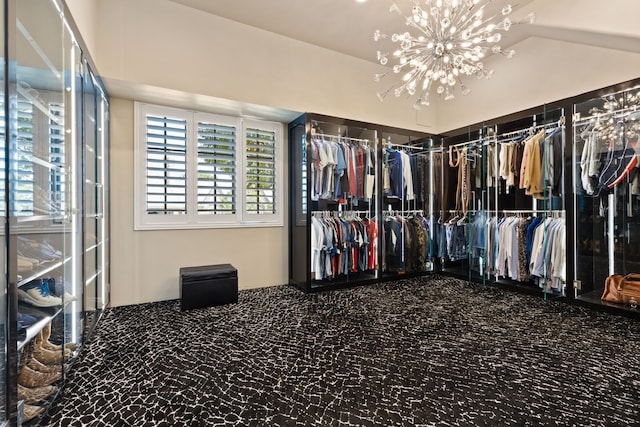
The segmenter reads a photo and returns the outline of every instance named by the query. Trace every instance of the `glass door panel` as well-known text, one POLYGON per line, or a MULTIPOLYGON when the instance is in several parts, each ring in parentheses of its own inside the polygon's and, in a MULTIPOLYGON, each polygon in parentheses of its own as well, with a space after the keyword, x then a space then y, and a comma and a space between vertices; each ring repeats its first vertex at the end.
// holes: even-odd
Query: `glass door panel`
MULTIPOLYGON (((640 255, 638 241, 640 237, 640 179, 638 160, 638 136, 640 132, 640 89, 636 88, 591 99, 574 105, 573 118, 573 174, 575 205, 575 256, 576 298, 598 303, 602 295, 606 277, 615 274, 623 275, 640 272, 640 255)), ((629 306, 631 302, 624 300, 619 305, 629 306)))

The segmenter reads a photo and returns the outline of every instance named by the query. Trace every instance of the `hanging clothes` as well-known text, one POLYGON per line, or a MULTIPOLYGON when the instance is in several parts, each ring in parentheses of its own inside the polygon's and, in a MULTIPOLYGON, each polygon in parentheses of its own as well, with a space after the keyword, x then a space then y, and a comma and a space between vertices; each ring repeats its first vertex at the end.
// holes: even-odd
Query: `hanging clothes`
POLYGON ((346 214, 342 217, 329 216, 320 218, 312 215, 311 240, 311 259, 312 277, 316 280, 332 280, 355 273, 377 269, 377 225, 375 221, 367 218, 352 217, 346 214))
POLYGON ((384 245, 383 258, 383 270, 388 272, 399 271, 409 272, 416 271, 427 271, 427 263, 431 261, 431 241, 429 224, 428 220, 421 215, 415 214, 411 214, 407 216, 395 215, 386 215, 384 219, 383 236, 384 245))

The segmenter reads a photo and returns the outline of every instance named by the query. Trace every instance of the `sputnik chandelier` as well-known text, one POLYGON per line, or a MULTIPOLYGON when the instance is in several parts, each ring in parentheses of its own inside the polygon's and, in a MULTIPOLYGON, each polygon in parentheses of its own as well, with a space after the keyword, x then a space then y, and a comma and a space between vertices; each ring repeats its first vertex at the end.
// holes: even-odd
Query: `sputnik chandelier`
MULTIPOLYGON (((390 74, 400 74, 399 80, 385 91, 376 94, 382 102, 391 91, 397 97, 419 95, 414 105, 416 109, 429 105, 429 93, 434 87, 437 94, 447 100, 454 99, 454 88, 458 86, 461 93, 466 96, 471 90, 463 83, 462 76, 474 76, 489 79, 492 75, 494 70, 487 69, 482 61, 490 53, 503 55, 511 59, 515 53, 512 49, 502 49, 499 43, 502 39, 502 33, 508 31, 514 23, 508 16, 512 11, 512 5, 505 5, 499 15, 488 18, 484 18, 484 9, 493 0, 409 0, 413 5, 411 14, 406 17, 406 25, 416 30, 417 35, 408 32, 392 34, 391 42, 399 44, 399 48, 392 53, 377 51, 377 60, 383 65, 387 65, 392 59, 396 62, 388 72, 375 75, 375 80, 379 81, 390 74)), ((379 29, 374 34, 375 41, 387 38, 379 29)), ((396 3, 391 6, 390 11, 403 15, 396 3)), ((528 18, 528 22, 532 23, 535 17, 531 13, 528 18)))

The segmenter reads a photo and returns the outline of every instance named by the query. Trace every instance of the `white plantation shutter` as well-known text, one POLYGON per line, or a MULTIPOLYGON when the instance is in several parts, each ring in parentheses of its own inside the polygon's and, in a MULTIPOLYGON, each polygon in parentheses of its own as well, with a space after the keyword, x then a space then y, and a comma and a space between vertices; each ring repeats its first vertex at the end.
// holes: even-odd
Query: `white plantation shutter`
POLYGON ((204 121, 198 120, 197 143, 197 208, 198 214, 230 215, 236 214, 236 160, 237 126, 221 124, 218 120, 204 121))
POLYGON ((33 151, 34 113, 33 106, 28 101, 17 101, 17 150, 11 154, 11 161, 12 165, 10 169, 13 175, 10 180, 11 206, 10 205, 11 215, 17 216, 34 215, 34 206, 33 202, 34 196, 34 155, 33 151))
POLYGON ((146 213, 162 215, 186 215, 187 209, 187 120, 183 118, 148 114, 146 120, 146 213))
POLYGON ((243 151, 244 161, 244 205, 243 218, 247 221, 277 222, 279 218, 279 209, 281 185, 279 181, 280 177, 279 171, 282 154, 281 125, 277 123, 251 120, 244 120, 244 147, 243 151))
POLYGON ((281 226, 283 221, 280 207, 281 197, 282 124, 252 120, 243 120, 239 118, 136 103, 136 144, 135 229, 159 229, 261 226, 281 226))
POLYGON ((248 214, 273 214, 275 211, 275 200, 276 180, 275 165, 276 145, 275 132, 261 129, 251 128, 246 128, 245 157, 245 209, 248 214))
POLYGON ((36 194, 36 202, 44 203, 43 209, 52 213, 59 214, 64 211, 65 189, 65 182, 64 167, 65 163, 64 138, 64 105, 60 103, 50 103, 49 108, 51 117, 49 119, 49 162, 54 166, 50 172, 49 188, 36 194))

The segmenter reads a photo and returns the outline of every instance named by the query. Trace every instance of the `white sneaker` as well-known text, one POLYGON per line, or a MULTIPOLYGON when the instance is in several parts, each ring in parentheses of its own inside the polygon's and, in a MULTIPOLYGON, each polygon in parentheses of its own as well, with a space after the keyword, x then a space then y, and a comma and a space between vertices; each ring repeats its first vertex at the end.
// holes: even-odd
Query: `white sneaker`
POLYGON ((78 298, 75 296, 65 291, 62 300, 66 303, 76 301, 78 298))
POLYGON ((48 284, 45 283, 37 287, 31 288, 25 291, 20 289, 18 293, 19 299, 30 304, 34 306, 41 307, 51 307, 63 304, 61 298, 56 297, 50 294, 48 284))

